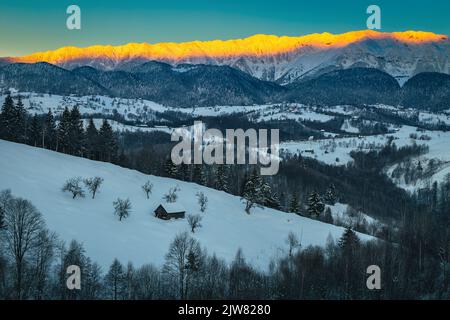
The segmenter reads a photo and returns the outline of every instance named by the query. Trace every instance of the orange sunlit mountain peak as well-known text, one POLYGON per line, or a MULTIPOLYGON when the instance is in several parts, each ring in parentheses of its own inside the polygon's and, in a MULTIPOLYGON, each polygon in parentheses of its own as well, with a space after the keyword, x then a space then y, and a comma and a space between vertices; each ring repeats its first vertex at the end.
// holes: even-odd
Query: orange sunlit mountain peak
POLYGON ((182 42, 184 43, 165 42, 153 44, 145 43, 131 43, 119 46, 105 45, 96 45, 84 48, 70 46, 51 51, 33 53, 26 56, 9 58, 14 62, 21 62, 32 63, 41 61, 56 64, 85 59, 102 58, 121 61, 136 58, 155 60, 171 61, 175 62, 197 57, 208 57, 215 58, 249 56, 273 56, 289 52, 307 46, 320 49, 325 48, 343 47, 366 39, 393 40, 409 44, 420 44, 444 41, 448 41, 448 36, 436 34, 431 32, 415 31, 394 32, 390 33, 370 30, 360 30, 341 34, 319 33, 295 37, 258 34, 242 39, 182 42))

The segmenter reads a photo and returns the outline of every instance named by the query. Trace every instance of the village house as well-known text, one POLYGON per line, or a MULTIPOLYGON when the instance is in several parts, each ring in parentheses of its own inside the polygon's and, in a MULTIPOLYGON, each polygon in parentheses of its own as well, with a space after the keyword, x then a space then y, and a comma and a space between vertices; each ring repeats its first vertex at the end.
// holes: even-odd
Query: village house
POLYGON ((181 219, 185 218, 185 210, 181 205, 174 203, 163 203, 165 204, 161 204, 155 209, 154 214, 155 212, 155 217, 165 220, 176 219, 181 219))

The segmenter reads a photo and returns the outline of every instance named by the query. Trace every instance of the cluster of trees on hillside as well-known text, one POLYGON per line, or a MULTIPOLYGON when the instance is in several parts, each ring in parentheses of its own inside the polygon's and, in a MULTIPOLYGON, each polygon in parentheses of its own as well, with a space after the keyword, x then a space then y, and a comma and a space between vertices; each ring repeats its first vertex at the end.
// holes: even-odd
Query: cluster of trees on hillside
MULTIPOLYGON (((97 130, 92 119, 84 130, 79 110, 76 106, 71 110, 66 108, 59 118, 58 124, 51 111, 46 115, 40 117, 27 114, 19 96, 16 104, 11 97, 7 96, 0 115, 1 127, 0 138, 25 143, 75 155, 116 163, 145 173, 169 177, 185 181, 190 181, 230 193, 245 198, 245 208, 249 213, 254 205, 262 205, 289 212, 299 213, 331 222, 328 212, 322 212, 320 203, 325 203, 328 190, 332 184, 341 201, 349 204, 358 211, 382 217, 396 217, 403 211, 414 205, 409 197, 393 185, 380 171, 384 165, 426 152, 424 147, 415 145, 398 149, 392 141, 381 150, 368 153, 358 152, 353 153, 354 163, 351 168, 327 166, 311 159, 307 159, 297 155, 285 155, 278 174, 274 177, 262 178, 253 174, 260 169, 247 165, 216 165, 212 166, 200 165, 185 165, 175 166, 168 157, 173 145, 166 133, 114 133, 109 123, 105 119, 101 128, 97 130), (320 202, 311 212, 311 197, 315 192, 320 196, 313 201, 320 202), (374 202, 373 194, 379 199, 374 202)), ((230 117, 219 120, 214 120, 219 127, 230 123, 234 120, 230 117)))
MULTIPOLYGON (((433 183, 411 195, 397 187, 382 171, 384 167, 427 152, 426 147, 415 145, 399 148, 391 140, 383 149, 370 152, 352 152, 353 163, 342 167, 331 166, 297 155, 284 154, 278 175, 270 177, 260 177, 258 167, 247 165, 174 165, 168 157, 172 146, 166 133, 114 133, 107 120, 98 131, 91 119, 85 129, 78 108, 67 109, 60 115, 29 116, 19 97, 16 102, 7 96, 0 115, 0 138, 88 158, 116 163, 146 173, 193 182, 240 196, 247 213, 252 214, 254 206, 261 205, 337 224, 327 207, 339 202, 348 204, 357 210, 389 222, 375 235, 389 241, 376 243, 361 243, 349 229, 344 239, 334 244, 330 241, 326 248, 303 248, 299 240, 286 234, 289 251, 285 258, 275 260, 269 273, 261 273, 246 262, 242 252, 238 253, 231 265, 205 252, 192 236, 200 225, 199 217, 190 217, 191 235, 179 235, 171 248, 178 243, 188 244, 190 254, 179 256, 186 264, 183 272, 175 270, 169 259, 163 269, 148 265, 137 268, 114 261, 111 269, 104 274, 99 267, 86 256, 81 245, 74 242, 67 247, 48 231, 31 203, 3 192, 0 199, 0 234, 5 240, 11 232, 13 214, 31 216, 33 241, 24 251, 13 242, 4 240, 0 249, 0 296, 7 298, 52 298, 75 299, 99 298, 118 299, 153 298, 352 298, 449 298, 448 278, 450 263, 449 231, 450 219, 450 176, 441 183, 433 183), (361 280, 365 275, 365 267, 377 263, 383 270, 383 291, 370 293, 361 280), (65 285, 65 267, 71 264, 79 264, 86 275, 81 291, 67 291, 65 285), (123 273, 135 274, 134 278, 124 278, 123 273), (347 247, 345 238, 350 239, 352 244, 347 247), (211 278, 210 273, 224 276, 211 278)), ((422 176, 427 168, 415 165, 399 167, 395 175, 422 176)), ((115 211, 119 218, 125 218, 123 207, 117 200, 115 211)), ((167 202, 176 201, 177 189, 167 192, 167 202)), ((143 196, 150 197, 152 188, 151 183, 143 186, 143 196)), ((206 207, 207 201, 198 194, 199 208, 206 207)), ((361 231, 369 232, 362 227, 351 226, 361 231)))
MULTIPOLYGON (((66 108, 62 114, 54 117, 51 111, 45 116, 31 116, 25 112, 20 97, 14 102, 11 97, 6 97, 0 117, 5 129, 0 132, 2 138, 25 143, 92 159, 111 162, 147 173, 196 183, 227 192, 243 198, 245 212, 250 213, 255 206, 264 206, 313 218, 329 223, 344 224, 335 220, 326 204, 332 205, 338 200, 349 205, 357 211, 376 216, 389 222, 416 208, 415 200, 398 188, 381 173, 381 169, 388 164, 405 159, 411 156, 426 153, 426 148, 416 145, 399 148, 391 141, 381 150, 367 153, 359 152, 352 153, 355 162, 350 166, 344 167, 327 166, 312 159, 303 158, 299 155, 284 154, 278 175, 271 177, 262 177, 257 174, 260 168, 249 165, 174 165, 168 156, 173 145, 166 133, 114 133, 106 119, 99 131, 91 118, 85 130, 80 113, 76 106, 70 110, 66 108)), ((370 233, 387 239, 391 236, 389 231, 384 229, 376 231, 364 224, 351 225, 359 231, 370 233)), ((224 125, 232 121, 232 117, 220 120, 217 125, 224 125)))
POLYGON ((6 97, 0 113, 0 138, 14 142, 23 143, 56 151, 68 154, 85 157, 95 160, 114 162, 118 161, 118 145, 117 138, 111 126, 107 120, 103 120, 102 126, 98 130, 91 118, 85 130, 83 122, 78 106, 74 106, 71 110, 66 107, 61 115, 56 118, 50 109, 44 116, 31 115, 27 112, 19 95, 16 103, 10 95, 6 97))
POLYGON ((207 252, 192 233, 182 232, 176 235, 170 245, 162 267, 149 264, 135 267, 131 262, 124 264, 116 258, 107 269, 103 269, 86 254, 82 244, 72 241, 67 245, 47 230, 40 214, 29 201, 15 197, 8 191, 1 191, 0 196, 0 236, 2 240, 0 248, 0 299, 107 299, 118 300, 141 299, 429 299, 449 299, 450 235, 435 215, 415 213, 409 218, 401 232, 398 243, 382 241, 365 242, 360 240, 355 232, 348 228, 337 241, 329 236, 326 247, 302 247, 301 240, 292 233, 286 236, 285 255, 274 259, 265 272, 247 262, 243 251, 239 249, 233 261, 229 263, 207 252), (381 268, 381 290, 367 290, 367 267, 375 264, 381 268), (68 267, 74 265, 80 268, 80 289, 69 290, 67 286, 68 267))

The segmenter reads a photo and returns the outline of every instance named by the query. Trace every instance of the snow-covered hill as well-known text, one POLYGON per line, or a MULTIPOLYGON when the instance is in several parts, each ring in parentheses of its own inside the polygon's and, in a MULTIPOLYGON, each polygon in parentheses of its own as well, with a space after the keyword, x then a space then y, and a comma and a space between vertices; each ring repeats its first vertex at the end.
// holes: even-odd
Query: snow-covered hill
MULTIPOLYGON (((203 215, 202 226, 194 235, 209 252, 230 261, 234 256, 238 248, 242 248, 244 253, 250 262, 263 269, 266 269, 271 258, 286 252, 287 248, 286 239, 289 232, 294 232, 301 240, 302 246, 313 245, 324 245, 329 235, 336 239, 341 236, 344 229, 295 215, 269 209, 255 208, 250 216, 244 212, 244 205, 240 198, 221 192, 194 184, 161 177, 150 176, 114 165, 66 155, 46 150, 0 140, 0 190, 10 188, 15 195, 28 199, 42 212, 49 228, 55 231, 66 241, 73 239, 83 242, 88 255, 104 267, 108 266, 115 257, 123 261, 132 261, 138 265, 146 263, 162 264, 170 242, 178 232, 189 230, 187 220, 165 221, 155 218, 153 212, 159 204, 164 203, 163 196, 169 189, 178 185, 180 189, 177 203, 185 208, 188 214, 199 214, 203 215), (105 179, 96 198, 72 199, 71 195, 61 191, 63 183, 69 178, 78 176, 85 178, 99 176, 105 179), (129 217, 121 222, 114 216, 113 203, 117 198, 130 198, 132 205, 132 211, 129 217), (196 195, 200 191, 204 192, 209 200, 206 212, 201 214, 196 195), (148 200, 140 187, 149 179, 154 186, 153 193, 148 200)), ((368 236, 359 234, 362 239, 372 239, 368 236)))

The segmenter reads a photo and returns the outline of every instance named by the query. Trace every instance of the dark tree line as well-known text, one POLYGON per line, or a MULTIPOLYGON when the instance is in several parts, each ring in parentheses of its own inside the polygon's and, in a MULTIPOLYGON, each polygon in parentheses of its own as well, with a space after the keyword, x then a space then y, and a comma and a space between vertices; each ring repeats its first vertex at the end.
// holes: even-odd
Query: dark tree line
POLYGON ((302 247, 302 243, 292 235, 286 235, 289 245, 285 249, 285 255, 273 259, 271 265, 261 269, 247 262, 244 252, 239 249, 234 259, 228 263, 214 255, 210 255, 200 242, 187 233, 177 234, 171 243, 162 266, 148 264, 136 267, 132 263, 124 264, 116 258, 105 270, 87 256, 82 245, 75 240, 66 245, 45 228, 41 215, 30 202, 13 196, 9 191, 2 191, 0 195, 0 205, 5 221, 0 231, 0 235, 4 241, 0 249, 0 299, 61 299, 65 300, 94 299, 128 300, 139 299, 430 299, 449 299, 450 236, 447 225, 443 225, 436 215, 426 211, 412 214, 405 222, 395 243, 384 241, 362 241, 353 230, 347 228, 339 239, 328 238, 326 247, 302 247), (371 291, 366 287, 367 267, 375 264, 381 268, 381 289, 371 291), (81 273, 81 290, 69 290, 66 285, 68 275, 66 271, 69 265, 79 265, 81 273))
POLYGON ((77 106, 70 109, 66 107, 60 116, 56 118, 50 109, 44 116, 31 115, 27 112, 19 96, 15 104, 12 97, 8 95, 2 107, 0 115, 0 138, 14 142, 25 143, 34 146, 48 149, 68 154, 85 157, 91 159, 116 163, 119 159, 117 138, 111 126, 107 120, 103 120, 101 127, 97 129, 91 117, 85 130, 82 117, 77 106))

